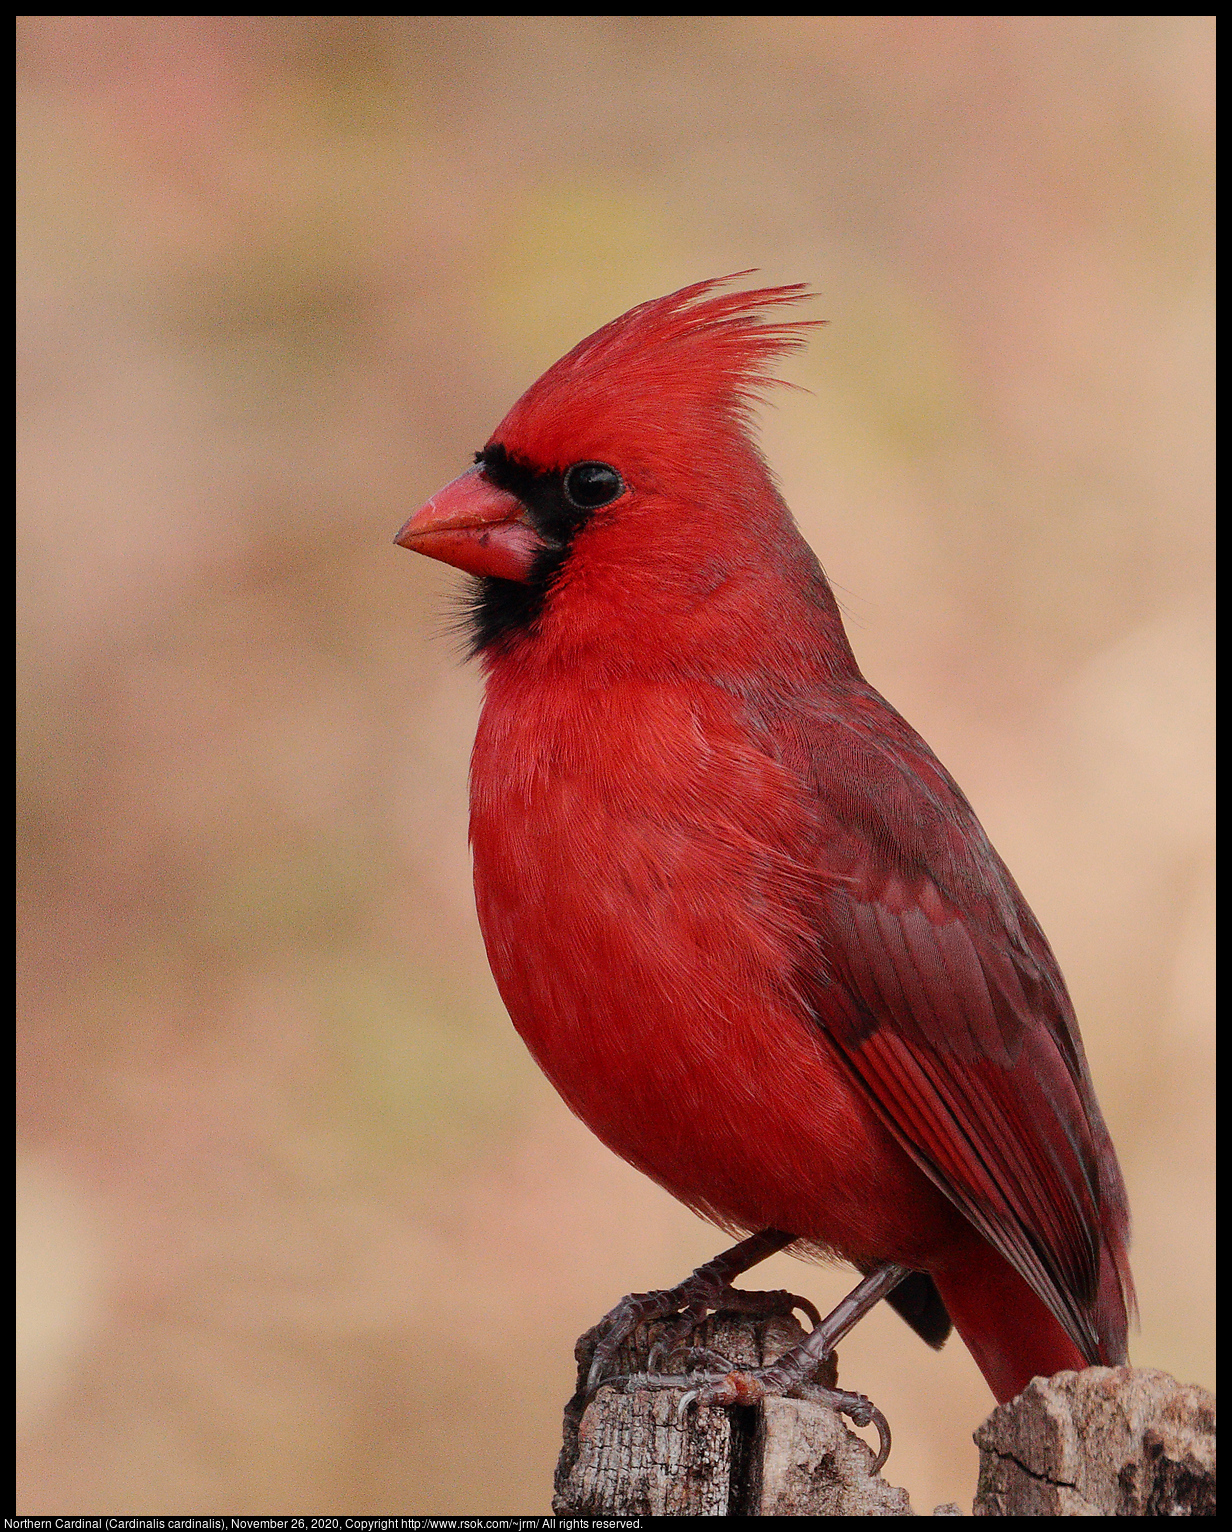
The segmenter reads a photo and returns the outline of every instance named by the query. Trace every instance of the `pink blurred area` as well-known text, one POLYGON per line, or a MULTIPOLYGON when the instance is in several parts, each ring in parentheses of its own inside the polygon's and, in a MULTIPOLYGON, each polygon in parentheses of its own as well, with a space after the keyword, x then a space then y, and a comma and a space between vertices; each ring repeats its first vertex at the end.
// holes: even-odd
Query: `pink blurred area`
MULTIPOLYGON (((863 669, 951 766, 1039 915, 1067 972, 1134 1206, 1141 1321, 1133 1359, 1213 1387, 1213 21, 1209 19, 34 18, 19 24, 19 803, 18 1509, 23 1513, 546 1512, 575 1337, 626 1290, 674 1282, 724 1241, 592 1141, 526 1059, 489 979, 470 898, 465 779, 480 687, 455 635, 457 576, 392 546, 404 517, 464 465, 515 396, 566 347, 631 304, 699 278, 757 266, 767 281, 810 281, 826 319, 763 422, 766 448, 801 524, 835 581, 863 669)), ((974 1494, 973 1430, 992 1402, 960 1344, 933 1355, 890 1313, 876 1313, 841 1350, 843 1380, 875 1398, 895 1427, 889 1474, 921 1509, 974 1494)), ((765 1273, 828 1306, 850 1274, 777 1259, 765 1273)))

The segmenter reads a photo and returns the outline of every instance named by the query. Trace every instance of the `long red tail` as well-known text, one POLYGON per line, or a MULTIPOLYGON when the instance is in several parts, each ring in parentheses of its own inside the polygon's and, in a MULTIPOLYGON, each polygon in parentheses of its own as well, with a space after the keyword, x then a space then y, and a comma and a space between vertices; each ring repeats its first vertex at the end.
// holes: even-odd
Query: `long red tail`
POLYGON ((1089 1364, 1050 1311, 1012 1267, 994 1249, 981 1241, 960 1270, 933 1273, 934 1280, 957 1330, 976 1361, 999 1404, 1016 1396, 1034 1376, 1084 1368, 1089 1364))

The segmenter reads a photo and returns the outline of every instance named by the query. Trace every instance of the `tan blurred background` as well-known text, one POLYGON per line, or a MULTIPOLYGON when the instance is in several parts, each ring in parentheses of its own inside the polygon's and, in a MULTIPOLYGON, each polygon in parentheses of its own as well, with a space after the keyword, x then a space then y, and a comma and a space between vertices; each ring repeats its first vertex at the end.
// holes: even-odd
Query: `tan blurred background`
MULTIPOLYGON (((464 787, 480 687, 452 632, 457 574, 392 547, 403 517, 464 464, 517 394, 566 347, 631 304, 696 279, 756 265, 768 281, 810 281, 826 318, 765 421, 765 443, 801 524, 835 580, 863 668, 951 766, 1036 909, 1066 969, 1133 1201, 1142 1323, 1133 1358, 1213 1386, 1212 24, 1211 20, 35 19, 19 27, 19 561, 20 567, 19 1510, 23 1512, 546 1512, 575 1337, 627 1289, 674 1282, 724 1241, 590 1139, 526 1059, 487 974, 470 897, 464 787)), ((896 1430, 889 1475, 923 1509, 974 1493, 973 1430, 992 1402, 960 1343, 934 1356, 891 1314, 876 1313, 843 1348, 843 1377, 878 1400, 896 1430)), ((827 1306, 850 1274, 778 1260, 766 1272, 827 1306)))

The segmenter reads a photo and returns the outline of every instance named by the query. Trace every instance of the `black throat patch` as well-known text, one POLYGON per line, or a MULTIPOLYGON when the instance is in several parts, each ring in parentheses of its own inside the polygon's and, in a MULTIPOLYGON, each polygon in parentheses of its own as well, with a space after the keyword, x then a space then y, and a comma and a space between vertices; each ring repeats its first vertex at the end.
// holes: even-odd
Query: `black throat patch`
POLYGON ((485 576, 473 578, 465 604, 465 626, 469 640, 469 654, 474 657, 534 627, 552 586, 571 551, 573 539, 594 513, 576 508, 566 499, 563 487, 564 469, 543 470, 513 456, 498 444, 476 453, 475 460, 491 483, 517 497, 527 509, 530 522, 546 544, 536 556, 529 579, 524 582, 485 576))

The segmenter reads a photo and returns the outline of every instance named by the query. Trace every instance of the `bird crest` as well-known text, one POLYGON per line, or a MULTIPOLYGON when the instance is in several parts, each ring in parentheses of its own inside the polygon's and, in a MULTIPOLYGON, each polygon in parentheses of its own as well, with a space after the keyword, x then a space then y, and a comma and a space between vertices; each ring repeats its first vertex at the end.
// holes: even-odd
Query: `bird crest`
POLYGON ((727 292, 720 289, 753 273, 747 271, 698 282, 636 306, 588 336, 552 366, 517 400, 488 443, 548 467, 590 452, 600 453, 604 442, 635 443, 695 439, 702 422, 711 437, 719 421, 746 434, 752 408, 767 388, 787 385, 772 372, 779 356, 803 344, 808 330, 826 321, 779 317, 783 308, 814 296, 805 283, 727 292))

